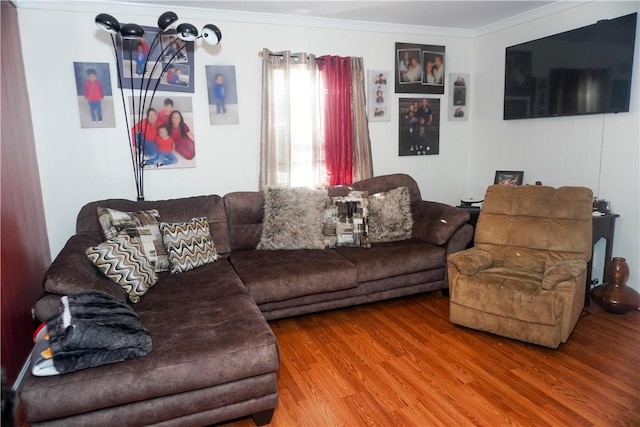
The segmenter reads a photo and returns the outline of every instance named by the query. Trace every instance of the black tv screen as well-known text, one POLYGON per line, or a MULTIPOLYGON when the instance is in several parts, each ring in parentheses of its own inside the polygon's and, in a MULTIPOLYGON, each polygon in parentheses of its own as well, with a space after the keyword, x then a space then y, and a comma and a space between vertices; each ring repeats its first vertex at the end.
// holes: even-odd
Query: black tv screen
POLYGON ((504 120, 514 119, 625 112, 629 111, 637 13, 613 19, 600 21, 595 24, 506 48, 505 84, 504 93, 504 120))

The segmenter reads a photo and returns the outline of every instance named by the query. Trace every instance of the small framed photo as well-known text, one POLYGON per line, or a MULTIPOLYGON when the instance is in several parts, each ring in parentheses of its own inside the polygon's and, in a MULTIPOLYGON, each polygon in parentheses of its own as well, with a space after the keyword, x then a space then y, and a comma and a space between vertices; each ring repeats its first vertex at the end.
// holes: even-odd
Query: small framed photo
POLYGON ((369 121, 391 121, 390 113, 390 106, 389 85, 387 81, 390 72, 387 70, 368 70, 367 85, 368 89, 367 96, 367 112, 369 121))
POLYGON ((494 180, 494 184, 517 186, 522 185, 523 181, 524 171, 496 171, 494 180))

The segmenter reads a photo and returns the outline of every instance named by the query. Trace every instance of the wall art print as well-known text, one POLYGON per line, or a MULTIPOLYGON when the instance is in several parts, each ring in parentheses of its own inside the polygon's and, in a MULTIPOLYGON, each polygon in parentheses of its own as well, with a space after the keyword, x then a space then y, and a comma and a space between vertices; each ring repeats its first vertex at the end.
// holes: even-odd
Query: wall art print
POLYGON ((73 63, 74 68, 77 98, 79 110, 79 116, 81 128, 115 128, 115 118, 110 75, 108 63, 78 62, 73 63))
POLYGON ((451 121, 467 121, 469 117, 469 106, 470 74, 453 73, 448 75, 449 83, 449 92, 448 119, 451 121))
POLYGON ((122 64, 121 74, 123 89, 130 89, 133 82, 133 89, 153 92, 156 88, 160 91, 165 91, 194 93, 194 43, 186 43, 173 33, 163 34, 157 42, 152 43, 158 32, 158 28, 143 26, 145 33, 143 39, 124 39, 118 35, 116 43, 116 54, 120 60, 118 63, 122 64))
POLYGON ((399 156, 424 155, 435 155, 439 154, 440 110, 440 99, 436 98, 399 98, 399 156))
MULTIPOLYGON (((145 141, 144 146, 144 155, 145 161, 144 166, 146 170, 196 167, 195 138, 193 132, 193 123, 194 117, 192 105, 192 98, 188 96, 156 96, 150 106, 146 106, 145 113, 141 125, 145 141)), ((139 108, 138 98, 129 97, 129 112, 139 108)), ((133 129, 136 125, 133 113, 129 115, 129 124, 132 128, 132 145, 133 143, 133 129)))
POLYGON ((208 94, 210 125, 234 124, 239 124, 239 114, 237 88, 235 66, 227 66, 207 65, 205 68, 208 94))
POLYGON ((367 95, 367 113, 369 121, 391 121, 389 107, 390 109, 389 76, 390 72, 387 70, 368 70, 367 75, 367 86, 368 90, 367 95))
POLYGON ((395 64, 395 93, 404 93, 444 94, 445 76, 445 46, 431 45, 426 45, 407 43, 396 43, 394 60, 395 64))

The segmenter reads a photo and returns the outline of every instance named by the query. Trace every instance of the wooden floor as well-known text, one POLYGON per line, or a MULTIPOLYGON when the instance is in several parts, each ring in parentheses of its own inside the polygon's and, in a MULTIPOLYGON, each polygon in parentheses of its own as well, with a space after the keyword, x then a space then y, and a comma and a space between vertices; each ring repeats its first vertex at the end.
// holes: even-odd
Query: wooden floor
MULTIPOLYGON (((640 312, 636 311, 622 315, 609 314, 593 304, 584 312, 568 342, 553 350, 455 326, 448 321, 448 299, 435 292, 417 296, 277 321, 270 323, 280 344, 281 366, 278 374, 280 399, 271 426, 468 426, 640 426, 640 312)), ((227 424, 234 427, 255 426, 250 418, 227 424)))

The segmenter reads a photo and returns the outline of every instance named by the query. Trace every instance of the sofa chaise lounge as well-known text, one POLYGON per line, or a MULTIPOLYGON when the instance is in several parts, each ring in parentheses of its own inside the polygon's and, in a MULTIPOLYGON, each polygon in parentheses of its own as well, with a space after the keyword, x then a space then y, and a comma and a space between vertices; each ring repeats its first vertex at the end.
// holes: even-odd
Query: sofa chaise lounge
MULTIPOLYGON (((265 201, 263 192, 234 192, 222 197, 215 195, 160 201, 103 200, 86 204, 78 214, 76 231, 49 268, 44 281, 45 294, 36 305, 36 315, 42 322, 56 313, 61 296, 89 289, 100 290, 126 302, 127 297, 120 287, 99 273, 86 257, 85 250, 103 240, 96 210, 103 207, 126 211, 157 209, 164 222, 188 221, 195 217, 206 217, 220 260, 181 274, 159 273, 159 281, 133 307, 152 336, 153 350, 148 356, 52 377, 35 377, 28 373, 20 393, 26 419, 35 426, 109 425, 202 426, 251 415, 258 426, 269 423, 278 401, 277 372, 279 366, 278 345, 266 320, 276 319, 436 290, 447 291, 446 256, 464 249, 473 236, 473 228, 467 224, 468 213, 440 203, 423 201, 416 182, 408 175, 396 174, 371 178, 352 184, 350 188, 372 194, 404 186, 409 190, 413 220, 412 239, 372 244, 370 248, 340 247, 332 249, 255 250, 261 236, 265 201)), ((347 194, 350 190, 345 187, 331 187, 328 191, 332 197, 347 194)))

